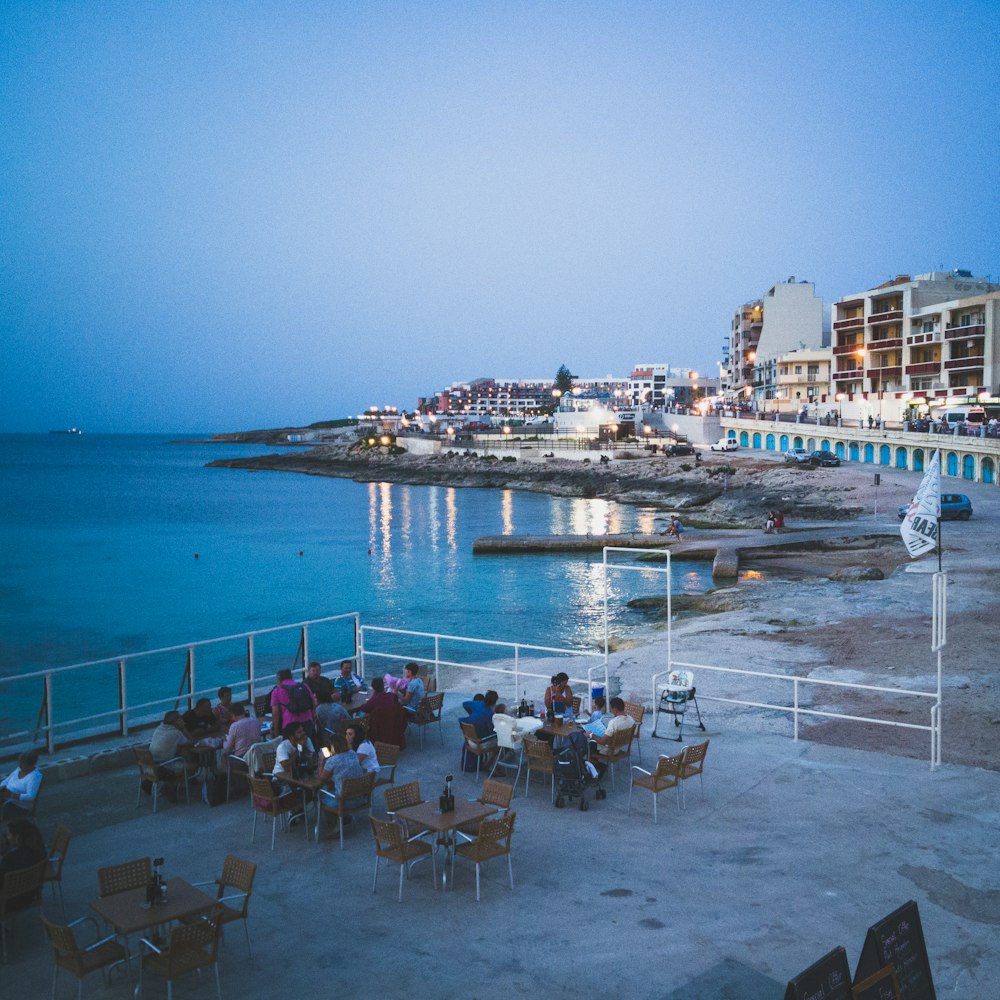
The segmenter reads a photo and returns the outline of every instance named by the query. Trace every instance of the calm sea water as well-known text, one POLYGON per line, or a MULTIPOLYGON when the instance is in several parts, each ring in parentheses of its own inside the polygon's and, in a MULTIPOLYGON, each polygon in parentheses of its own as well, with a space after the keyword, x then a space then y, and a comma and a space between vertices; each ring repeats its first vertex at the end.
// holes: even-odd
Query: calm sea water
MULTIPOLYGON (((596 648, 603 635, 600 557, 472 556, 472 540, 483 534, 646 531, 653 530, 657 512, 596 500, 570 499, 509 491, 375 484, 289 474, 204 468, 212 459, 262 453, 264 447, 173 443, 170 436, 0 435, 0 674, 18 673, 353 611, 371 624, 557 646, 596 648)), ((622 606, 628 597, 662 589, 658 578, 620 573, 613 583, 612 617, 618 628, 638 620, 622 606)), ((690 572, 675 572, 675 589, 702 590, 710 585, 705 565, 695 564, 690 572)))

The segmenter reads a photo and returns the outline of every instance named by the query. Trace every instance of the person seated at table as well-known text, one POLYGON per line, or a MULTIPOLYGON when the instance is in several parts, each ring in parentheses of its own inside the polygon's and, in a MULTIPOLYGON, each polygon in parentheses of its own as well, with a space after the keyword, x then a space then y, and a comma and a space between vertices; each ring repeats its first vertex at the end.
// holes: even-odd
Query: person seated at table
MULTIPOLYGON (((319 791, 323 805, 334 807, 338 804, 344 779, 363 777, 365 773, 357 753, 349 746, 345 738, 338 735, 333 738, 333 753, 324 763, 323 770, 331 789, 324 788, 319 791)), ((352 804, 349 800, 348 805, 352 804)))
POLYGON ((604 735, 600 736, 590 734, 590 740, 597 745, 598 754, 605 755, 609 752, 608 747, 614 734, 623 730, 628 730, 634 727, 634 721, 625 714, 625 703, 620 697, 613 697, 610 701, 610 705, 612 718, 606 722, 604 735))
POLYGON ((262 737, 262 720, 254 716, 244 716, 236 719, 230 727, 222 746, 222 757, 230 756, 243 757, 251 747, 260 741, 262 737))
POLYGON ((203 738, 216 736, 220 728, 209 698, 199 698, 194 707, 185 712, 182 718, 184 728, 190 739, 196 742, 203 738))
MULTIPOLYGON (((179 773, 184 766, 192 775, 197 769, 197 762, 188 755, 192 741, 184 726, 180 713, 174 709, 165 713, 163 720, 152 733, 149 749, 154 760, 169 777, 172 773, 179 773), (182 756, 184 760, 173 761, 182 756)), ((173 789, 169 787, 164 790, 168 798, 173 794, 173 789)))
POLYGON ((467 711, 467 716, 459 720, 460 723, 465 722, 472 724, 479 738, 486 739, 494 734, 493 718, 498 700, 497 692, 490 690, 483 694, 476 694, 472 700, 463 702, 462 707, 467 711))
POLYGON ((218 689, 218 701, 212 708, 220 732, 226 732, 232 724, 244 714, 233 703, 232 689, 226 685, 218 689))
POLYGON ((330 678, 323 676, 321 664, 317 661, 312 661, 304 673, 303 682, 310 690, 319 704, 331 701, 334 690, 334 683, 330 678))
POLYGON ((381 771, 374 745, 368 739, 363 729, 359 726, 348 726, 344 732, 344 737, 349 747, 355 751, 364 772, 377 774, 381 771))
MULTIPOLYGON (((27 868, 44 860, 48 856, 39 828, 27 816, 17 816, 10 820, 5 838, 6 844, 0 866, 0 883, 6 874, 27 868)), ((40 888, 26 894, 8 900, 8 905, 12 911, 27 904, 41 892, 40 888)))
POLYGON ((399 695, 400 704, 411 716, 415 715, 419 709, 420 703, 425 695, 425 685, 419 674, 420 666, 412 661, 404 666, 404 678, 406 682, 406 690, 399 695))
POLYGON ((0 818, 15 817, 32 812, 43 777, 37 766, 38 756, 37 751, 29 750, 19 755, 17 767, 0 783, 0 818))
POLYGON ((351 715, 341 703, 332 700, 333 690, 325 696, 326 701, 321 697, 315 713, 315 725, 316 739, 319 744, 328 745, 329 735, 339 732, 340 723, 350 721, 351 715))
POLYGON ((372 681, 372 694, 360 708, 360 712, 369 716, 368 735, 371 740, 384 742, 405 749, 406 743, 404 735, 407 723, 404 710, 392 694, 384 690, 384 680, 376 676, 372 681))
POLYGON ((277 748, 273 774, 276 779, 280 779, 283 773, 291 774, 297 765, 305 762, 304 758, 311 755, 315 752, 315 748, 302 723, 290 723, 285 729, 283 734, 284 738, 277 748))
POLYGON ((557 703, 564 708, 571 704, 573 695, 568 683, 569 677, 564 671, 552 676, 550 684, 544 694, 544 703, 547 709, 552 709, 558 712, 557 703))
POLYGON ((340 664, 339 675, 333 682, 341 696, 342 701, 349 702, 356 693, 367 690, 367 686, 364 681, 353 669, 353 662, 349 659, 343 659, 340 664))
POLYGON ((606 706, 606 701, 604 697, 600 695, 594 695, 591 700, 591 709, 587 721, 589 724, 593 724, 603 722, 606 706))

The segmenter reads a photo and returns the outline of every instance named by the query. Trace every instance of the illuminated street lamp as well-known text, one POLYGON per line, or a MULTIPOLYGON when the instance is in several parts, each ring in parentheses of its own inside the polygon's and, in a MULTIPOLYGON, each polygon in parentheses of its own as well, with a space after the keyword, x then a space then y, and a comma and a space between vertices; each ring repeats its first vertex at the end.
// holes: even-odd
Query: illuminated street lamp
POLYGON ((838 426, 842 426, 843 417, 842 412, 842 403, 844 399, 844 393, 836 393, 835 399, 838 405, 838 426))

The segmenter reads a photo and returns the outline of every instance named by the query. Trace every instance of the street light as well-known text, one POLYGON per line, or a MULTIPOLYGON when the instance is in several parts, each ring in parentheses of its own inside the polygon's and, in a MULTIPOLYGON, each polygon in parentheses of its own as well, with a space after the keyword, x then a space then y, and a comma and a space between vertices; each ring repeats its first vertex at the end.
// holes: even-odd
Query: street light
POLYGON ((835 397, 836 401, 838 405, 838 426, 842 426, 843 417, 842 416, 842 404, 844 397, 844 393, 837 393, 835 397))

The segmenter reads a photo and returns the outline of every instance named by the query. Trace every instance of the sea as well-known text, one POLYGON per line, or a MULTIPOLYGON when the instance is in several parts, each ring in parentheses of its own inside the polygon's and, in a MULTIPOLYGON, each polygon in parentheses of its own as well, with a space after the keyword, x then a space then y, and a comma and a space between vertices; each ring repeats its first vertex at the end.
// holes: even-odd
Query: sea
MULTIPOLYGON (((262 454, 280 449, 179 439, 179 435, 107 435, 85 434, 0 435, 0 677, 358 611, 364 624, 577 649, 602 649, 604 596, 601 555, 473 555, 472 542, 481 535, 648 532, 663 527, 663 512, 596 499, 563 498, 508 490, 370 483, 295 474, 205 467, 214 459, 262 454)), ((631 597, 664 592, 663 576, 621 572, 609 578, 609 622, 616 635, 649 621, 626 605, 631 597)), ((674 591, 701 592, 712 586, 707 563, 675 568, 674 591)))

